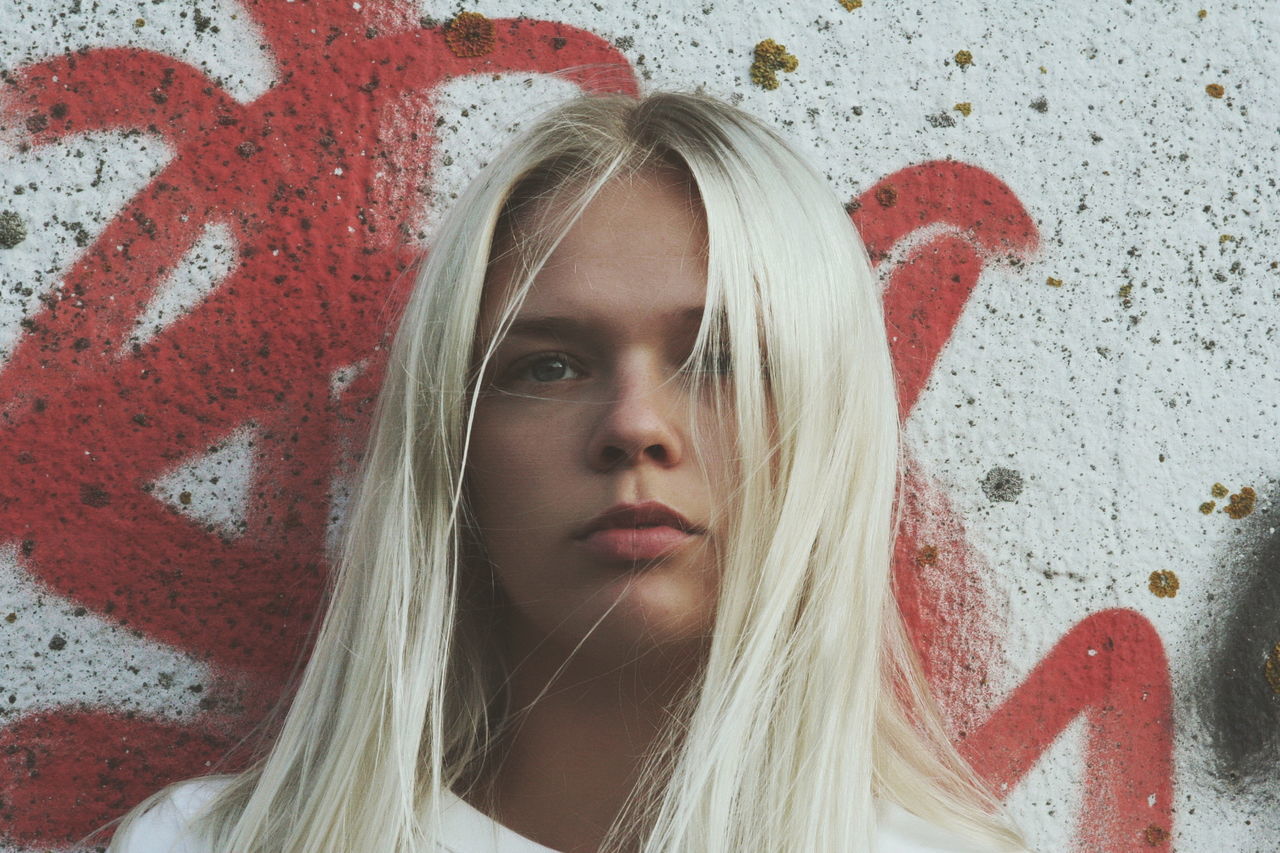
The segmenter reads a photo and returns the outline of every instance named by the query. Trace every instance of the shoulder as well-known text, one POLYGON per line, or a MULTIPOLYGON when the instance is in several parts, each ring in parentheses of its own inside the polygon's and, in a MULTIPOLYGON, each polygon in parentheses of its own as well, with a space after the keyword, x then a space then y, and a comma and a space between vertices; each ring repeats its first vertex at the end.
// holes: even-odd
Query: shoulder
POLYGON ((189 828, 191 821, 198 816, 214 797, 230 783, 233 777, 188 780, 169 787, 147 810, 137 816, 114 837, 109 848, 110 853, 208 853, 208 847, 193 836, 189 828))
POLYGON ((877 845, 878 853, 994 853, 995 848, 981 845, 954 831, 946 829, 928 821, 887 800, 877 800, 877 812, 878 822, 877 845))

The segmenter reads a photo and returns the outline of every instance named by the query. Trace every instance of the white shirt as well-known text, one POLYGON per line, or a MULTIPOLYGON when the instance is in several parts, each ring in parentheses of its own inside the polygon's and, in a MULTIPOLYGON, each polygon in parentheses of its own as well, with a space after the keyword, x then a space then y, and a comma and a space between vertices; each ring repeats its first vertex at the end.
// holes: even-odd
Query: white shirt
MULTIPOLYGON (((206 845, 194 839, 187 830, 188 824, 229 780, 225 779, 197 780, 183 782, 133 824, 127 832, 117 834, 109 849, 110 853, 212 853, 206 845)), ((554 850, 522 836, 491 818, 451 792, 445 791, 441 850, 451 853, 559 853, 554 850)), ((985 853, 981 849, 887 801, 879 800, 877 804, 879 827, 877 842, 878 853, 985 853)))

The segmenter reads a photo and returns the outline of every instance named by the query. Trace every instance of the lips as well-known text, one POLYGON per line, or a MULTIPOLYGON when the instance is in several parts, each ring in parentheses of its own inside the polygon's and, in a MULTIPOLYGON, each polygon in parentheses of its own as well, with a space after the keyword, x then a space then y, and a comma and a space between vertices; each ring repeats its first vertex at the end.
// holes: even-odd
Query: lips
POLYGON ((646 501, 633 504, 624 503, 613 506, 596 516, 580 529, 574 538, 579 539, 586 539, 596 532, 613 528, 636 529, 655 527, 666 527, 685 533, 701 533, 705 531, 691 522, 673 509, 658 501, 646 501))

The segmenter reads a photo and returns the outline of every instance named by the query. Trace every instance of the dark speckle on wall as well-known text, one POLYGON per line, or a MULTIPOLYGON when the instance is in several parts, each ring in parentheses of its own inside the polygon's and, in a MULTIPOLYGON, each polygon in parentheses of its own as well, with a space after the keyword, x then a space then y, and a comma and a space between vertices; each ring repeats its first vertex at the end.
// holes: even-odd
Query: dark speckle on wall
POLYGON ((19 215, 11 210, 0 211, 0 248, 11 250, 27 238, 27 230, 25 224, 19 215))
POLYGON ((981 481, 981 487, 988 499, 992 501, 1010 502, 1016 500, 1023 488, 1023 480, 1020 473, 1012 469, 997 466, 990 469, 981 481))

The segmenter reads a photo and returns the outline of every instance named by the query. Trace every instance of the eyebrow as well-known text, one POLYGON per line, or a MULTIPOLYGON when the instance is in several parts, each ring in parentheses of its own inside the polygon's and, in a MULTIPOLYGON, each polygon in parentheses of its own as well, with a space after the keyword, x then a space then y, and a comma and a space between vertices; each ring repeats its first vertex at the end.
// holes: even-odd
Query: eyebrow
MULTIPOLYGON (((576 317, 549 315, 536 315, 517 318, 508 329, 507 338, 522 337, 573 337, 584 339, 598 336, 600 331, 595 324, 576 317)), ((662 319, 675 322, 682 327, 697 325, 705 310, 704 305, 667 312, 661 315, 662 319)))

